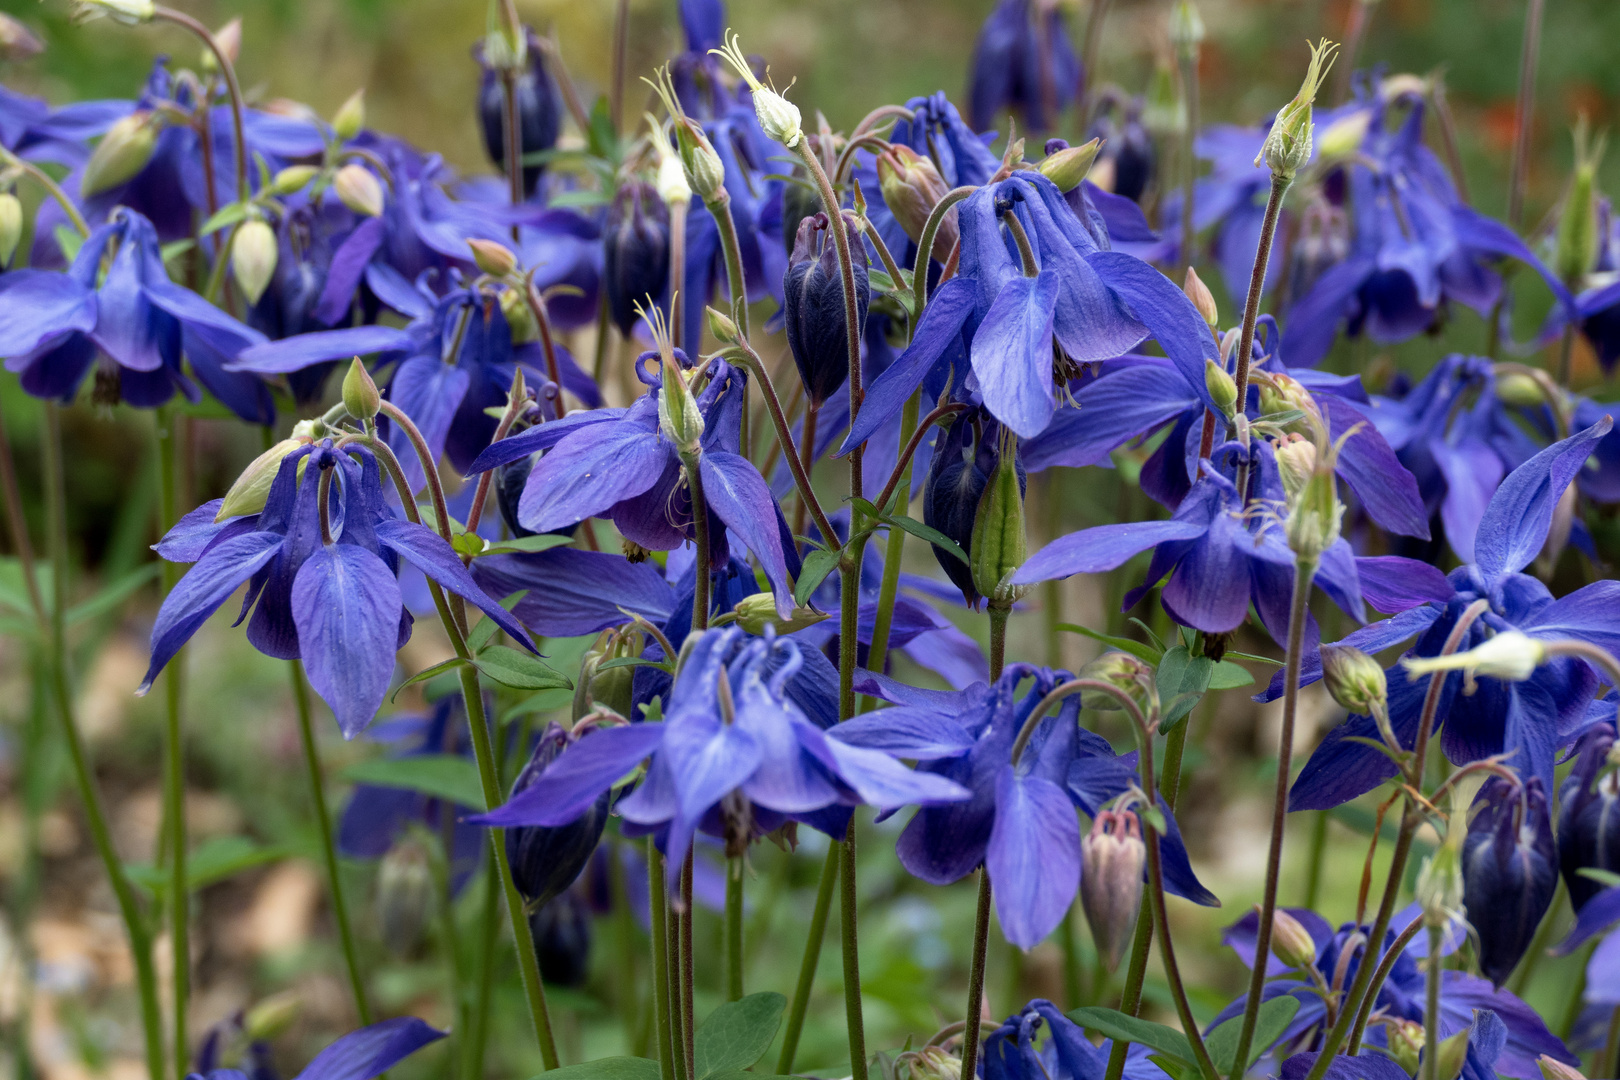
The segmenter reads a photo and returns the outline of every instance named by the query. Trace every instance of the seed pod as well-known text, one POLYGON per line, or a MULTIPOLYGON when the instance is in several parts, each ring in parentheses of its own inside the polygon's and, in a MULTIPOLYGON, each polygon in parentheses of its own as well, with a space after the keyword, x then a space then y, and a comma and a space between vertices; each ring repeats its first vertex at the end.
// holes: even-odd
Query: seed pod
POLYGON ((1010 429, 1000 426, 996 462, 986 481, 974 519, 969 556, 969 562, 976 590, 996 603, 1009 603, 1020 596, 1024 588, 1006 584, 1007 579, 1022 565, 1028 555, 1024 505, 1024 475, 1018 463, 1017 439, 1010 429))
POLYGON ((749 86, 757 119, 765 135, 792 150, 803 136, 801 111, 775 90, 762 84, 756 76, 740 46, 739 38, 734 32, 726 42, 724 50, 710 50, 718 53, 733 66, 736 72, 749 86))
POLYGON ((662 365, 662 379, 658 397, 658 413, 660 429, 663 435, 671 441, 684 460, 699 453, 705 426, 704 418, 687 382, 679 361, 673 354, 673 350, 665 350, 662 365))
POLYGON ((332 188, 342 202, 351 210, 364 216, 377 217, 382 214, 384 207, 384 198, 381 185, 376 176, 362 165, 351 163, 340 168, 334 177, 332 188))
MULTIPOLYGON (((1154 669, 1136 657, 1120 651, 1111 651, 1101 655, 1083 667, 1079 673, 1079 678, 1108 682, 1128 695, 1141 709, 1144 715, 1150 715, 1158 710, 1157 690, 1154 681, 1154 669)), ((1122 708, 1117 699, 1105 692, 1087 691, 1084 696, 1084 708, 1100 711, 1116 711, 1122 708)))
MULTIPOLYGON (((979 505, 989 477, 996 470, 999 423, 992 418, 981 418, 982 432, 975 447, 975 426, 971 413, 958 413, 936 438, 935 449, 923 491, 924 522, 958 544, 971 557, 974 527, 979 505)), ((974 576, 970 567, 948 551, 934 547, 936 560, 953 583, 962 591, 964 600, 970 607, 976 607, 981 596, 974 583, 974 576)), ((1021 470, 1019 475, 1020 489, 1025 483, 1021 470)))
POLYGON ((377 914, 382 941, 394 957, 406 960, 416 953, 432 911, 434 886, 428 854, 422 844, 413 838, 407 838, 394 845, 384 857, 379 867, 377 882, 377 914))
MULTIPOLYGON (((819 213, 801 220, 787 271, 783 278, 785 332, 808 397, 818 407, 843 385, 849 374, 847 322, 842 280, 834 242, 825 232, 829 227, 827 216, 819 213)), ((854 260, 857 324, 864 327, 869 301, 869 279, 864 257, 854 260)), ((852 251, 864 251, 858 230, 846 220, 840 222, 846 231, 852 251)))
POLYGON ((1109 972, 1116 969, 1132 936, 1140 906, 1143 886, 1142 878, 1146 854, 1137 817, 1132 811, 1101 811, 1082 841, 1082 866, 1080 892, 1084 912, 1099 954, 1109 972))
POLYGON ((509 328, 513 345, 518 346, 539 340, 539 328, 534 312, 529 303, 525 287, 509 287, 499 292, 498 301, 509 328))
POLYGON ((1604 886, 1579 872, 1584 868, 1620 872, 1620 772, 1614 727, 1604 724, 1587 730, 1576 744, 1575 764, 1559 789, 1559 812, 1557 836, 1560 867, 1574 908, 1578 913, 1604 886))
POLYGON ((1420 1022, 1398 1019, 1393 1019, 1385 1026, 1388 1037, 1388 1050, 1395 1061, 1408 1075, 1416 1076, 1421 1062, 1421 1054, 1426 1042, 1424 1027, 1420 1022))
POLYGON ((1492 636, 1473 649, 1438 657, 1405 657, 1401 663, 1413 677, 1440 671, 1461 670, 1476 676, 1481 675, 1509 681, 1527 680, 1546 659, 1546 648, 1538 641, 1516 630, 1506 630, 1492 636))
MULTIPOLYGON (((605 826, 611 793, 606 790, 577 820, 561 826, 522 826, 507 829, 505 835, 506 850, 515 886, 526 901, 531 911, 543 906, 564 892, 580 874, 596 847, 605 826)), ((569 733, 554 721, 539 740, 531 757, 514 782, 510 796, 515 796, 533 785, 551 762, 574 741, 569 733)))
POLYGON ((236 232, 231 247, 231 267, 234 278, 242 290, 249 304, 256 304, 267 288, 273 278, 279 255, 278 240, 270 225, 260 218, 252 217, 242 223, 236 232))
POLYGON ((1603 151, 1603 139, 1599 138, 1595 147, 1590 144, 1584 114, 1575 128, 1575 166, 1573 178, 1557 223, 1554 267, 1561 280, 1572 289, 1577 289, 1595 263, 1600 243, 1598 203, 1600 197, 1596 186, 1597 174, 1603 151))
POLYGON ((19 244, 23 228, 23 207, 16 195, 11 192, 0 192, 0 268, 8 267, 19 244))
POLYGON ((140 109, 119 119, 111 126, 93 151, 81 174, 80 197, 88 198, 126 182, 142 171, 150 161, 154 153, 159 123, 152 112, 140 109))
POLYGON ((516 256, 510 249, 497 241, 475 238, 467 241, 475 264, 481 272, 496 278, 503 278, 513 273, 517 265, 516 256))
POLYGON ((1306 928, 1288 912, 1279 908, 1273 911, 1271 950, 1276 957, 1291 968, 1305 969, 1314 965, 1317 953, 1317 945, 1306 928))
POLYGON ((628 337, 638 319, 637 306, 648 310, 664 296, 668 286, 671 237, 668 210, 651 186, 641 181, 633 180, 618 188, 608 213, 604 235, 604 286, 611 316, 621 333, 628 337))

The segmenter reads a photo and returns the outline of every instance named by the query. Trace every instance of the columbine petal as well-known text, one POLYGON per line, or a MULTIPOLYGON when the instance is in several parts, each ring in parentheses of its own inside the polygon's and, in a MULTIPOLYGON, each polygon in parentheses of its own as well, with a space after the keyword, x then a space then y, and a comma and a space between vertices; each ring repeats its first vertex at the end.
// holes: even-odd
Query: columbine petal
POLYGON ((763 478, 748 460, 737 455, 718 451, 706 451, 700 460, 704 499, 728 528, 741 537, 759 561, 774 589, 778 616, 788 618, 794 606, 777 518, 777 507, 763 478))
POLYGON ((184 575, 165 599, 154 623, 151 638, 151 659, 148 671, 137 693, 145 693, 158 673, 191 636, 238 587, 265 566, 279 551, 284 537, 274 532, 253 532, 221 543, 184 575))
POLYGON ((247 348, 228 367, 232 370, 256 372, 262 374, 281 374, 299 371, 314 364, 379 353, 401 352, 413 347, 413 339, 405 330, 382 326, 363 326, 308 333, 247 348))
POLYGON ((421 1048, 445 1037, 446 1033, 435 1029, 417 1017, 397 1017, 377 1023, 344 1036, 323 1049, 294 1080, 371 1080, 421 1048))
POLYGON ((1011 279, 1002 288, 974 334, 971 349, 972 367, 989 411, 1021 437, 1032 438, 1044 430, 1056 407, 1052 383, 1052 330, 1059 278, 1056 271, 1044 270, 1035 278, 1022 277, 1011 279))
POLYGON ((997 915, 1007 940, 1027 950, 1038 944, 1064 919, 1078 889, 1080 878, 1080 832, 1074 808, 1060 787, 1036 776, 1018 777, 1010 763, 998 771, 995 787, 996 817, 986 856, 986 867, 994 887, 997 915))
POLYGON ((638 723, 617 727, 596 729, 565 750, 531 785, 497 809, 470 819, 474 823, 496 827, 564 825, 578 818, 597 798, 659 747, 666 729, 662 723, 638 723))
POLYGON ((4 329, 0 331, 0 356, 13 357, 28 354, 48 341, 74 331, 89 332, 96 324, 97 306, 94 294, 69 274, 28 269, 21 269, 0 275, 0 312, 4 313, 4 329))
POLYGON ((476 605, 518 643, 533 652, 538 651, 519 621, 484 592, 449 545, 441 536, 424 526, 413 522, 396 519, 387 519, 376 523, 376 535, 381 544, 407 560, 444 588, 476 605))
POLYGON ((930 295, 911 342, 903 354, 867 388, 864 402, 854 425, 838 451, 840 457, 867 440, 899 411, 934 365, 958 339, 973 310, 976 298, 972 281, 959 276, 948 280, 930 295))
POLYGON ((1191 540, 1203 536, 1209 527, 1197 521, 1172 520, 1106 525, 1083 530, 1053 541, 1030 557, 1012 578, 1013 584, 1031 584, 1079 573, 1096 573, 1115 569, 1136 555, 1166 541, 1191 540))
POLYGON ((1555 507, 1563 491, 1579 472, 1596 444, 1611 430, 1613 420, 1606 418, 1542 451, 1513 471, 1505 480, 1492 499, 1481 520, 1475 542, 1475 562, 1489 583, 1521 569, 1535 557, 1545 542, 1555 507))
POLYGON ((661 477, 673 451, 654 433, 614 423, 599 430, 580 431, 560 442, 534 466, 519 503, 519 523, 537 532, 552 531, 602 513, 623 500, 645 493, 661 477))
POLYGON ((394 666, 402 602, 396 578, 379 556, 352 544, 330 544, 319 548, 299 570, 292 587, 292 605, 301 654, 311 685, 332 709, 346 738, 352 738, 371 721, 385 698, 394 666))

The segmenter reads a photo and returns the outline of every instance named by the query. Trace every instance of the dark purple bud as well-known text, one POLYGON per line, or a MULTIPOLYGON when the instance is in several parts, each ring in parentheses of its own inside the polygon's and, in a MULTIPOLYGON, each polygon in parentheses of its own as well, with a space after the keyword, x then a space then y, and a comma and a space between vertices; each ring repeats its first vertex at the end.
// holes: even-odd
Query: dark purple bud
POLYGON ((630 181, 618 190, 608 214, 604 236, 605 286, 611 316, 623 335, 629 336, 639 318, 636 307, 648 310, 665 295, 669 278, 670 228, 667 209, 651 185, 641 181, 630 181))
POLYGON ((515 537, 524 537, 534 535, 533 531, 522 526, 518 519, 518 510, 521 497, 534 464, 533 456, 525 456, 497 468, 493 484, 496 494, 498 507, 504 523, 515 537))
MULTIPOLYGON (((560 130, 560 109, 558 93, 547 72, 538 38, 530 29, 524 28, 528 37, 527 66, 517 74, 515 92, 519 122, 519 143, 523 156, 551 149, 555 146, 560 130)), ((481 43, 474 48, 474 55, 483 70, 478 101, 478 113, 486 150, 497 166, 505 168, 505 132, 503 114, 503 89, 500 73, 486 64, 481 43)), ((543 172, 541 165, 525 165, 523 171, 525 193, 532 196, 543 172)))
MULTIPOLYGON (((842 283, 834 241, 826 232, 830 225, 826 216, 819 213, 801 220, 783 285, 786 335, 808 396, 817 407, 839 389, 848 376, 848 338, 842 283)), ((844 222, 851 251, 863 254, 854 260, 857 322, 864 326, 869 300, 868 275, 860 233, 848 222, 844 222)))
POLYGON ((588 904, 578 890, 568 889, 529 916, 530 930, 542 980, 548 984, 569 987, 583 987, 588 974, 591 939, 591 918, 588 904))
POLYGON ((1103 112, 1093 124, 1088 137, 1103 139, 1096 165, 1100 168, 1111 163, 1113 175, 1112 192, 1138 202, 1153 176, 1155 156, 1152 138, 1140 120, 1140 104, 1132 103, 1121 110, 1103 112))
POLYGON ((1495 776, 1484 785, 1474 803, 1478 809, 1465 838, 1462 856, 1464 908, 1479 940, 1479 962, 1482 973, 1500 987, 1526 952, 1537 928, 1551 904, 1557 885, 1556 853, 1547 801, 1540 777, 1532 777, 1522 784, 1495 776))
POLYGON ((1586 732, 1577 743, 1575 763, 1559 790, 1558 848, 1560 865, 1573 907, 1578 911, 1604 886, 1579 872, 1583 867, 1620 873, 1620 774, 1610 762, 1617 746, 1614 728, 1603 724, 1586 732))
POLYGON ((782 240, 784 248, 791 252, 794 248, 800 226, 805 218, 815 215, 821 209, 821 201, 803 166, 795 166, 788 175, 793 179, 783 185, 782 196, 782 240))
MULTIPOLYGON (((508 829, 505 836, 506 850, 515 886, 532 911, 545 905, 568 889, 588 862, 598 843, 607 820, 611 791, 605 791, 577 820, 561 826, 521 826, 508 829)), ((545 770, 575 739, 560 725, 553 722, 540 738, 529 761, 515 780, 509 798, 531 787, 545 770)))
MULTIPOLYGON (((999 424, 988 416, 959 412, 937 439, 923 494, 923 522, 956 542, 970 558, 973 527, 983 492, 999 461, 999 424)), ((971 565, 956 558, 953 554, 936 546, 933 552, 942 569, 963 594, 965 603, 975 607, 982 596, 974 584, 971 565)), ((1027 483, 1020 461, 1017 472, 1021 493, 1027 483)))
POLYGON ((1074 51, 1065 19, 1058 5, 1045 0, 1001 0, 983 25, 974 48, 969 86, 969 122, 976 131, 993 127, 1002 108, 1021 114, 1023 130, 1046 132, 1073 98, 1082 66, 1074 51))

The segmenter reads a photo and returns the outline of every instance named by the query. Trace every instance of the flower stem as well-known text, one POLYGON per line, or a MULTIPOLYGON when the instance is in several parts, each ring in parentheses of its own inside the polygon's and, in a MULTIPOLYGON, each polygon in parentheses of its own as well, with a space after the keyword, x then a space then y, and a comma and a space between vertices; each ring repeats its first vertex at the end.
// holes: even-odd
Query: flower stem
POLYGON ((1351 0, 1345 36, 1344 55, 1336 73, 1334 97, 1335 102, 1343 104, 1350 96, 1352 76, 1370 23, 1371 9, 1376 0, 1351 0))
POLYGON ((22 503, 8 431, 2 410, 0 410, 0 497, 4 500, 6 517, 14 552, 20 567, 34 615, 42 631, 48 629, 50 618, 39 583, 35 556, 22 503))
POLYGON ((72 200, 52 177, 36 165, 23 159, 6 149, 0 147, 0 164, 4 164, 8 169, 18 169, 39 184, 56 202, 81 236, 87 238, 91 229, 72 200))
POLYGON ((929 294, 927 281, 929 265, 937 234, 948 211, 958 203, 972 194, 978 188, 970 186, 960 186, 946 193, 932 209, 919 236, 918 247, 918 261, 922 264, 914 271, 913 288, 916 316, 919 321, 927 303, 929 294))
POLYGON ((1195 181, 1198 169, 1194 147, 1199 121, 1198 51, 1196 44, 1182 50, 1179 59, 1187 107, 1186 124, 1181 137, 1182 168, 1181 241, 1177 278, 1185 278, 1186 269, 1192 264, 1196 231, 1194 221, 1195 181))
POLYGON ((1094 0, 1085 31, 1082 49, 1082 65, 1077 96, 1082 127, 1088 126, 1090 117, 1090 90, 1094 82, 1095 69, 1101 41, 1103 25, 1111 0, 1094 0))
POLYGON ((837 881, 840 855, 839 846, 835 841, 829 847, 822 871, 815 903, 807 932, 805 947, 776 1070, 777 1075, 791 1074, 821 952, 834 889, 837 881))
POLYGON ((1318 811, 1313 822, 1308 867, 1306 888, 1303 906, 1314 911, 1319 894, 1323 867, 1325 857, 1329 818, 1327 811, 1318 811))
MULTIPOLYGON (((867 664, 868 670, 882 674, 886 667, 904 545, 904 530, 891 528, 888 534, 879 594, 867 664)), ((902 445, 911 445, 917 430, 921 390, 911 394, 902 411, 900 436, 902 445)), ((908 455, 896 466, 907 503, 912 489, 912 458, 908 455)), ((870 707, 877 703, 869 697, 865 703, 870 707)))
POLYGON ((1422 918, 1413 920, 1392 943, 1380 961, 1369 984, 1357 1015, 1354 1030, 1364 1030, 1374 1004, 1382 987, 1399 958, 1423 925, 1422 918))
POLYGON ((1272 811, 1271 830, 1262 903, 1257 928, 1254 965, 1233 1064, 1232 1080, 1240 1080, 1245 1074, 1264 987, 1276 907, 1286 820, 1292 753, 1309 598, 1316 569, 1315 561, 1296 556, 1285 671, 1285 692, 1272 811))
POLYGON ((725 911, 726 1001, 739 1001, 743 996, 743 876, 744 866, 742 857, 732 857, 727 860, 725 911))
POLYGON ((1516 102, 1514 150, 1510 168, 1507 224, 1516 232, 1522 224, 1525 193, 1528 180, 1529 155, 1531 139, 1544 0, 1528 0, 1520 63, 1520 75, 1516 102))
POLYGON ((946 417, 966 410, 969 406, 960 402, 952 402, 936 406, 918 425, 913 417, 909 438, 905 438, 899 458, 875 505, 885 507, 904 477, 908 476, 915 454, 921 443, 936 422, 946 417))
POLYGON ((1443 928, 1439 925, 1428 925, 1428 954, 1427 959, 1425 1019, 1424 1023, 1425 1043, 1423 1058, 1423 1080, 1439 1080, 1439 1052, 1441 1044, 1440 1015, 1440 993, 1442 974, 1442 948, 1443 928))
POLYGON ((233 64, 211 31, 202 23, 185 13, 162 5, 154 5, 153 18, 181 26, 200 39, 213 56, 225 81, 231 104, 234 134, 234 160, 239 203, 248 203, 251 193, 248 170, 245 131, 245 105, 233 64))
POLYGON ((1603 1053, 1595 1071, 1600 1075, 1620 1075, 1620 1006, 1616 1006, 1611 1013, 1603 1053))
POLYGON ((962 1057, 962 1077, 976 1076, 980 1038, 980 1020, 983 1010, 983 998, 990 915, 992 903, 992 887, 987 866, 980 866, 972 951, 970 962, 968 1000, 963 1030, 962 1057))
POLYGON ((1272 248, 1284 196, 1291 185, 1293 178, 1273 172, 1272 179, 1247 296, 1239 342, 1237 348, 1235 381, 1237 393, 1235 409, 1240 415, 1246 408, 1246 398, 1253 341, 1272 248))
POLYGON ((841 867, 840 871, 841 927, 845 1003, 851 1061, 851 1080, 868 1080, 868 1067, 866 1059, 857 931, 856 846, 856 821, 852 812, 843 843, 837 845, 841 867))
MULTIPOLYGON (((1119 1007, 1120 1011, 1132 1016, 1138 1014, 1153 935, 1154 924, 1150 897, 1144 896, 1139 911, 1126 978, 1119 1007)), ((1130 1043, 1117 1038, 1113 1044, 1104 1080, 1121 1080, 1130 1043)), ((1099 963, 1099 973, 1105 970, 1099 963)))
MULTIPOLYGON (((502 93, 503 156, 508 185, 509 202, 515 207, 522 204, 526 197, 521 156, 520 120, 516 98, 517 73, 509 68, 503 68, 499 75, 502 93)), ((514 220, 510 230, 512 241, 517 242, 520 237, 520 227, 514 220)))
POLYGON ((746 283, 737 230, 731 211, 729 192, 722 198, 706 204, 717 225, 725 263, 732 309, 729 313, 738 327, 740 335, 746 339, 750 334, 746 283))
POLYGON ((651 978, 653 993, 653 1006, 657 1029, 658 1051, 662 1080, 676 1080, 677 1075, 669 981, 669 953, 667 912, 666 908, 667 886, 664 857, 657 849, 653 837, 649 836, 646 843, 649 889, 649 902, 652 960, 651 978))
POLYGON ((677 203, 669 207, 670 219, 669 322, 671 342, 679 346, 681 342, 683 330, 681 310, 681 302, 684 294, 685 272, 686 225, 689 207, 687 203, 677 203))
POLYGON ((63 457, 59 407, 55 401, 44 401, 43 447, 47 538, 46 549, 52 563, 52 598, 48 630, 49 668, 57 712, 94 846, 108 876, 130 944, 140 1002, 148 1074, 153 1080, 165 1076, 165 1052, 157 977, 153 961, 151 936, 138 905, 135 893, 115 849, 87 751, 74 714, 74 698, 67 669, 66 616, 68 585, 68 551, 63 457))
POLYGON ((1560 342, 1556 373, 1557 382, 1560 387, 1567 389, 1569 385, 1572 371, 1573 347, 1576 327, 1574 322, 1568 322, 1565 327, 1560 342))
POLYGON ((478 1080, 482 1079, 489 1023, 489 1004, 493 989, 496 943, 499 927, 499 907, 501 891, 498 867, 490 860, 484 873, 485 887, 480 914, 478 981, 466 1056, 466 1067, 463 1074, 464 1080, 478 1080))
POLYGON ((298 718, 304 757, 323 848, 333 911, 344 955, 348 977, 360 1024, 368 1027, 372 1021, 341 878, 341 869, 335 846, 331 820, 324 789, 324 778, 312 721, 312 712, 308 686, 300 660, 295 659, 288 662, 298 718))
POLYGON ((819 503, 811 486, 808 473, 798 455, 792 451, 792 433, 772 380, 761 359, 748 342, 739 338, 735 351, 726 353, 727 360, 735 359, 747 369, 759 385, 771 420, 781 446, 787 448, 783 456, 792 473, 801 503, 806 506, 812 519, 828 544, 835 542, 837 535, 819 503))
POLYGON ((679 1007, 683 1040, 683 1055, 687 1077, 696 1080, 695 1051, 693 902, 693 886, 695 855, 694 849, 688 846, 680 877, 680 906, 677 913, 680 954, 679 984, 680 990, 679 1007))
POLYGON ((707 629, 711 604, 711 560, 708 511, 704 497, 700 462, 697 454, 692 454, 683 464, 692 504, 695 540, 694 598, 692 620, 693 632, 707 629))

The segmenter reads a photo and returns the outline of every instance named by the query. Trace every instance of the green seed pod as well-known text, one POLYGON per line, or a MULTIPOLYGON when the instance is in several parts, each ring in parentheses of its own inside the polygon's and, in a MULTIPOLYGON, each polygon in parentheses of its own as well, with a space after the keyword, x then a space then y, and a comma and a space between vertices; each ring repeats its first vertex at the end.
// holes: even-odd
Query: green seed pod
POLYGON ((1230 417, 1235 409, 1237 398, 1237 389, 1234 378, 1221 366, 1212 360, 1206 360, 1205 365, 1206 386, 1214 402, 1224 414, 1230 417))
POLYGON ((364 88, 361 88, 348 98, 332 117, 332 126, 334 134, 339 140, 345 142, 357 136, 363 128, 365 119, 364 88))
POLYGON ((735 605, 736 623, 749 633, 757 636, 763 634, 766 626, 773 626, 777 635, 790 634, 821 622, 828 618, 828 614, 808 606, 795 606, 789 618, 783 619, 778 616, 774 595, 761 592, 744 598, 735 605))
POLYGON ((243 1019, 244 1034, 251 1041, 267 1041, 278 1036, 290 1028, 302 1009, 302 1000, 294 991, 286 991, 268 997, 249 1008, 243 1019))
POLYGON ((1027 552, 1022 478, 1017 467, 1017 437, 1003 425, 1000 430, 998 459, 981 495, 974 520, 969 551, 970 566, 976 590, 994 603, 1011 603, 1025 590, 1004 582, 1025 560, 1027 552))
POLYGON ((1298 94, 1279 111, 1254 163, 1269 168, 1274 176, 1290 179, 1310 160, 1312 149, 1314 100, 1333 62, 1338 46, 1324 39, 1314 46, 1306 75, 1298 94))
POLYGON ((302 189, 321 172, 318 167, 311 165, 292 165, 279 170, 273 178, 270 187, 271 194, 282 196, 293 194, 302 189))
POLYGON ((1598 139, 1594 147, 1589 140, 1585 117, 1582 116, 1575 129, 1575 171, 1557 225, 1554 267, 1560 279, 1572 288, 1577 288, 1596 261, 1599 243, 1597 173, 1603 152, 1603 139, 1598 139))
POLYGON ((1423 1025, 1417 1021, 1393 1020, 1385 1026, 1388 1034, 1388 1048, 1396 1063, 1409 1075, 1417 1075, 1421 1060, 1421 1054, 1426 1042, 1423 1025))

